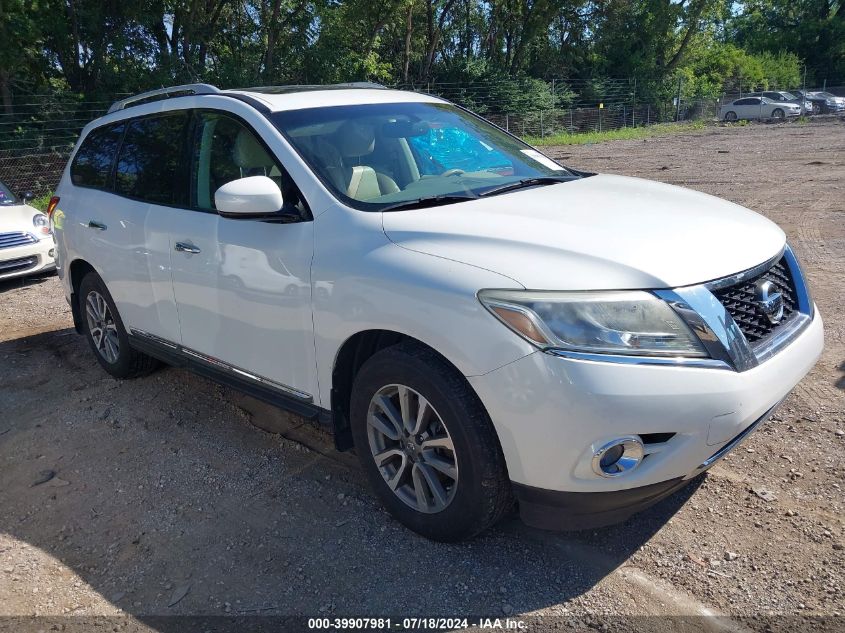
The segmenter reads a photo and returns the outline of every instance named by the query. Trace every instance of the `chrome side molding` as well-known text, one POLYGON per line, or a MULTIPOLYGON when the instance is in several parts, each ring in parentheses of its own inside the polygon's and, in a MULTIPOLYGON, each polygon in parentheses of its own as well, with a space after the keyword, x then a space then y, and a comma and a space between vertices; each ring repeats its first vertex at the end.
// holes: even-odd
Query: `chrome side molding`
POLYGON ((183 357, 188 357, 193 361, 197 361, 227 373, 236 378, 246 379, 261 385, 278 391, 287 396, 293 397, 305 403, 313 403, 313 396, 307 393, 240 368, 208 355, 199 352, 176 343, 139 329, 131 328, 130 334, 158 345, 166 347, 170 352, 183 357))

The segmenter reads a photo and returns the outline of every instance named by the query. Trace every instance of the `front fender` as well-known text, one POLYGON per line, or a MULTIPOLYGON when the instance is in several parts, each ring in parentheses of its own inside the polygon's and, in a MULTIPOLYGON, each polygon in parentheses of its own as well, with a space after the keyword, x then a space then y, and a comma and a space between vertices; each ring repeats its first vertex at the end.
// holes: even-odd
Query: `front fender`
POLYGON ((436 350, 467 376, 484 374, 533 352, 534 348, 499 323, 477 300, 476 293, 481 288, 523 288, 517 282, 497 273, 470 265, 405 249, 391 242, 381 229, 380 214, 348 211, 337 207, 315 219, 315 251, 312 273, 314 287, 325 291, 314 293, 314 327, 321 406, 328 406, 332 384, 332 372, 338 351, 346 340, 364 330, 389 330, 414 338, 436 350))

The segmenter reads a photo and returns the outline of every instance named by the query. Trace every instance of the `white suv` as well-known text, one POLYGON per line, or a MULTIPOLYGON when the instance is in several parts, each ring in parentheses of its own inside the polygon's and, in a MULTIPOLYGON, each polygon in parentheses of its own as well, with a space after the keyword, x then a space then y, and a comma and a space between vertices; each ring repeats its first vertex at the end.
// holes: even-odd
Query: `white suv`
POLYGON ((466 539, 493 524, 517 503, 526 523, 547 528, 580 528, 618 521, 666 496, 712 465, 765 419, 815 363, 823 346, 822 325, 797 262, 778 226, 747 209, 701 193, 633 178, 590 174, 568 169, 470 112, 435 97, 362 85, 262 88, 228 91, 201 84, 167 89, 124 100, 86 127, 60 183, 53 219, 60 273, 78 331, 86 335, 100 364, 117 379, 143 375, 164 362, 184 366, 331 427, 339 450, 355 447, 371 484, 389 511, 409 528, 436 540, 466 539))

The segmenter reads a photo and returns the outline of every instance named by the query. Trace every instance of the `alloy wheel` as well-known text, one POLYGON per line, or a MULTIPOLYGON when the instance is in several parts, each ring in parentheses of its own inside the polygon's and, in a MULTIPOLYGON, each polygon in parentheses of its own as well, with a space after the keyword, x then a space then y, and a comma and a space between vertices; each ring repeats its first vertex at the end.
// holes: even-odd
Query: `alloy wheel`
POLYGON ((117 361, 120 349, 117 328, 114 318, 104 297, 96 291, 90 291, 86 299, 86 317, 90 333, 98 353, 111 365, 117 361))
POLYGON ((388 486, 406 505, 422 513, 435 513, 444 510, 454 498, 458 484, 458 467, 453 441, 441 417, 427 400, 412 388, 397 383, 380 388, 370 400, 367 417, 367 431, 370 450, 377 467, 388 486))

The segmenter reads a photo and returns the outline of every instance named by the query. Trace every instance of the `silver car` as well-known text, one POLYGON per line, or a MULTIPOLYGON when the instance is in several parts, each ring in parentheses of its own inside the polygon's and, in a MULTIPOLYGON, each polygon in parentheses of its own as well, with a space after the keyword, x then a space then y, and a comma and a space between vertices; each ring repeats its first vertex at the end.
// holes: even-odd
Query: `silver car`
POLYGON ((790 116, 800 116, 801 108, 798 104, 774 101, 765 97, 757 97, 744 97, 723 105, 720 110, 720 119, 726 121, 766 119, 783 119, 790 116))

